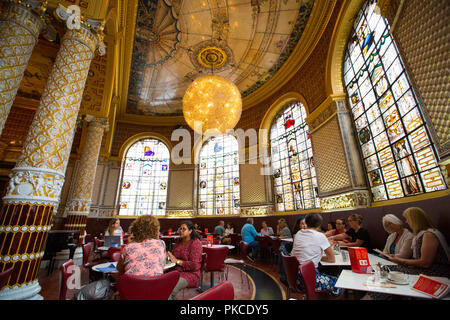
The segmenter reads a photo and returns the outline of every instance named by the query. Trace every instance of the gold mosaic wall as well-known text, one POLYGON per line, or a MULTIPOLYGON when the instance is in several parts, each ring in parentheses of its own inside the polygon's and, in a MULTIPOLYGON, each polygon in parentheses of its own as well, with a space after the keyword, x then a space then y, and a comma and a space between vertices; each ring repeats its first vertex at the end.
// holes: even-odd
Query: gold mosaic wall
POLYGON ((185 169, 181 170, 171 167, 170 170, 169 175, 167 208, 178 208, 182 209, 187 208, 193 208, 193 195, 194 173, 194 169, 185 169))
POLYGON ((448 72, 450 65, 449 45, 450 41, 450 0, 433 0, 427 1, 409 0, 404 1, 404 5, 393 33, 410 76, 417 88, 433 124, 439 144, 439 152, 441 156, 450 154, 449 88, 450 81, 448 72))
POLYGON ((336 114, 321 126, 311 133, 311 137, 318 178, 319 190, 319 196, 325 196, 335 191, 350 187, 349 175, 347 169, 343 143, 342 143, 338 120, 336 114))
POLYGON ((262 167, 260 163, 256 164, 240 164, 240 179, 241 205, 263 203, 267 203, 267 201, 272 199, 266 199, 265 184, 265 176, 260 174, 260 170, 262 167))

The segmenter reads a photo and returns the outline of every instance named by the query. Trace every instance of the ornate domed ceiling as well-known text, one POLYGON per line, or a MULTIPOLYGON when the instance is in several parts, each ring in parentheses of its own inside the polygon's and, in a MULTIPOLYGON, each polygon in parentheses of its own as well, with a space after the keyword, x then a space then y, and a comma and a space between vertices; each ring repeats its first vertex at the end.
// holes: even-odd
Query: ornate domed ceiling
POLYGON ((151 116, 182 116, 182 97, 190 83, 199 76, 211 73, 222 76, 234 82, 239 89, 243 97, 249 96, 275 75, 292 53, 306 26, 314 4, 314 0, 145 0, 138 0, 135 18, 134 38, 131 53, 131 60, 124 112, 128 114, 151 116))

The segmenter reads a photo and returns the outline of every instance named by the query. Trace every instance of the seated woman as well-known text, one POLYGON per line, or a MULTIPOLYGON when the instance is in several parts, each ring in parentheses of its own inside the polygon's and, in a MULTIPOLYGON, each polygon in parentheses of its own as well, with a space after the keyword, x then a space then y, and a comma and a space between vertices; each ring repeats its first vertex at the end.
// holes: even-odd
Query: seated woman
MULTIPOLYGON (((107 230, 105 232, 105 236, 120 236, 120 245, 123 245, 123 234, 124 236, 123 230, 120 225, 120 220, 116 218, 114 218, 109 222, 107 230)), ((101 251, 101 258, 110 258, 109 255, 107 251, 103 251, 102 253, 101 251)))
POLYGON ((120 225, 120 220, 116 218, 115 218, 111 220, 110 221, 107 229, 105 232, 105 236, 120 236, 120 245, 124 244, 123 243, 123 230, 120 225))
POLYGON ((165 262, 165 253, 166 247, 164 241, 158 239, 160 225, 158 219, 151 215, 144 215, 137 218, 130 227, 130 231, 133 236, 133 241, 123 248, 117 266, 117 270, 122 274, 127 273, 125 274, 152 276, 163 274, 165 262))
POLYGON ((290 238, 292 238, 291 232, 285 219, 282 218, 278 220, 277 231, 277 235, 279 235, 281 239, 290 238))
POLYGON ((293 229, 292 232, 293 237, 295 237, 295 236, 299 230, 306 229, 307 227, 305 220, 305 216, 303 215, 298 217, 293 229))
POLYGON ((409 230, 404 227, 403 222, 399 218, 392 214, 386 214, 382 219, 383 226, 386 231, 390 234, 387 239, 383 252, 394 255, 400 258, 410 258, 412 254, 411 243, 412 245, 413 234, 409 230))
POLYGON ((336 240, 340 246, 349 247, 362 247, 366 248, 369 253, 370 253, 372 249, 371 244, 370 235, 368 231, 362 227, 362 216, 358 214, 353 214, 348 217, 348 221, 350 229, 344 233, 339 234, 328 238, 330 240, 336 240), (346 242, 342 240, 348 237, 351 237, 351 242, 346 242))
POLYGON ((168 252, 167 254, 172 262, 176 263, 176 270, 180 272, 180 278, 171 295, 169 300, 174 300, 178 292, 183 289, 197 287, 200 281, 200 270, 202 258, 202 245, 198 235, 195 231, 191 221, 184 221, 180 227, 180 239, 175 246, 173 252, 168 252))
POLYGON ((262 227, 260 231, 261 236, 270 236, 274 235, 274 233, 272 227, 268 227, 267 223, 266 221, 262 221, 262 227))
POLYGON ((421 208, 415 207, 410 207, 403 212, 406 221, 413 231, 414 236, 412 240, 412 259, 403 258, 396 255, 389 255, 390 260, 399 264, 396 269, 409 273, 418 274, 422 273, 431 276, 437 276, 450 277, 450 249, 443 234, 435 228, 430 218, 421 208))
POLYGON ((195 223, 194 226, 194 231, 201 237, 203 233, 200 226, 199 227, 198 223, 195 223))
POLYGON ((232 241, 230 235, 234 233, 234 229, 232 224, 227 222, 224 234, 222 239, 222 243, 225 244, 230 245, 232 241))
POLYGON ((334 230, 336 229, 336 225, 335 222, 331 221, 327 224, 327 232, 330 231, 334 230))
MULTIPOLYGON (((403 272, 409 274, 424 274, 430 276, 450 277, 450 250, 443 234, 435 228, 430 218, 421 208, 415 207, 411 207, 404 210, 403 215, 406 219, 407 223, 413 231, 412 248, 412 259, 408 258, 402 258, 394 254, 387 254, 388 258, 399 265, 396 266, 389 266, 390 270, 403 272)), ((379 300, 398 299, 400 297, 387 294, 379 293, 368 293, 363 299, 379 300)))

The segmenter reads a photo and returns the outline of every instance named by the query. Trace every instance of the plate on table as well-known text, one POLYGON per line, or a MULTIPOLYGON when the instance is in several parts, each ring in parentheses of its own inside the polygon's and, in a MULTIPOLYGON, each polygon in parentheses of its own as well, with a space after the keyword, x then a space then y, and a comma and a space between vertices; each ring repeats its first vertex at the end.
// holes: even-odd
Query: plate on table
POLYGON ((400 285, 408 285, 409 283, 410 282, 406 280, 400 281, 394 280, 387 278, 387 281, 393 284, 400 285))

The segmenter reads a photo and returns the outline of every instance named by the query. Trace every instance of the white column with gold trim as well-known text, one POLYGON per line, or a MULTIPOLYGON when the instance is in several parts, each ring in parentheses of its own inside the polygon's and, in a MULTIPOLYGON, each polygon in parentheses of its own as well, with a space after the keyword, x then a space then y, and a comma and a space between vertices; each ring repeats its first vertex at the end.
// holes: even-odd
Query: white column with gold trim
POLYGON ((14 268, 7 284, 0 292, 0 299, 43 299, 39 294, 41 288, 37 279, 40 265, 44 252, 47 238, 51 225, 54 209, 58 206, 74 135, 76 121, 89 69, 96 49, 99 45, 99 36, 84 25, 79 23, 79 18, 69 11, 64 11, 60 17, 70 22, 69 29, 61 41, 61 45, 22 150, 17 162, 10 175, 10 181, 0 214, 0 234, 0 261, 0 272, 12 267, 14 268))
POLYGON ((4 9, 0 14, 0 134, 1 134, 22 79, 30 57, 35 46, 38 41, 39 35, 44 25, 43 15, 46 9, 46 3, 34 0, 30 1, 4 2, 4 9))
MULTIPOLYGON (((77 265, 81 263, 82 255, 81 244, 82 246, 82 236, 84 232, 89 214, 95 180, 97 166, 103 134, 107 128, 107 119, 95 119, 89 115, 86 120, 88 121, 86 137, 82 149, 77 172, 73 184, 73 192, 69 197, 66 207, 67 215, 64 230, 80 230, 80 237, 78 242, 78 246, 75 252, 74 261, 77 265)), ((62 259, 67 259, 66 255, 62 253, 62 259)))

